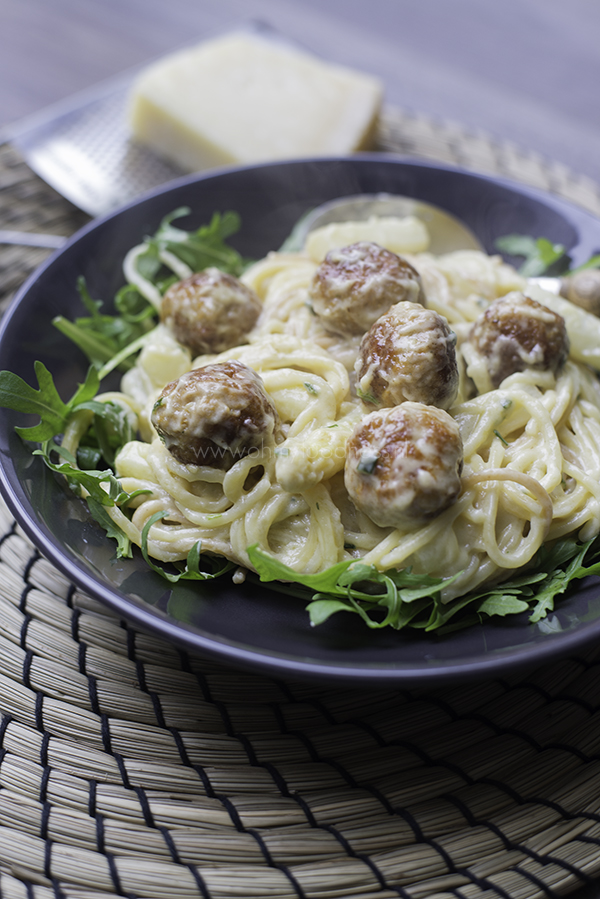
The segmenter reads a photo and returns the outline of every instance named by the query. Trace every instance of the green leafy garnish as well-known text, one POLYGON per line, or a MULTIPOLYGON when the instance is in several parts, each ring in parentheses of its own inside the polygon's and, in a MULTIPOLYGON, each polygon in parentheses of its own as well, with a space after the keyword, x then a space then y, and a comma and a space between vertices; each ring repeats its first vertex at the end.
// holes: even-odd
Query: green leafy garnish
POLYGON ((537 277, 543 275, 559 276, 567 274, 572 275, 584 270, 600 267, 600 254, 596 254, 579 266, 572 268, 570 256, 566 252, 565 247, 560 244, 554 244, 546 238, 534 238, 528 235, 510 234, 499 238, 494 242, 498 250, 509 255, 524 258, 518 273, 525 277, 537 277))
POLYGON ((356 390, 357 397, 362 400, 366 403, 374 405, 380 405, 380 401, 370 392, 364 391, 357 387, 356 390))
POLYGON ((569 270, 570 275, 576 274, 582 271, 591 269, 600 268, 600 254, 596 254, 592 256, 586 262, 576 267, 569 270))
POLYGON ((442 588, 451 583, 455 578, 444 579, 412 574, 410 570, 380 572, 373 566, 352 560, 342 561, 316 574, 302 576, 255 545, 248 548, 249 559, 263 581, 280 581, 303 586, 314 592, 307 607, 312 625, 321 624, 336 612, 345 611, 358 614, 370 628, 381 628, 387 626, 399 629, 407 625, 442 588))
POLYGON ((174 571, 167 570, 153 561, 148 552, 148 539, 150 528, 159 521, 165 519, 169 514, 165 511, 159 511, 150 517, 142 529, 141 549, 144 558, 149 567, 171 583, 175 583, 181 580, 208 580, 220 577, 234 567, 233 563, 221 557, 216 557, 201 553, 201 542, 196 543, 189 552, 184 569, 175 563, 174 567, 179 570, 174 571), (211 566, 211 571, 201 570, 200 566, 201 562, 211 566))
POLYGON ((105 504, 97 501, 90 495, 87 499, 87 504, 91 514, 96 521, 105 531, 108 537, 115 540, 117 544, 116 555, 117 558, 128 558, 132 557, 132 548, 130 539, 126 535, 114 522, 106 511, 105 504))
POLYGON ((124 408, 115 402, 99 402, 95 400, 78 405, 78 410, 85 409, 94 412, 94 419, 86 438, 88 447, 96 445, 104 461, 112 466, 117 451, 125 444, 134 439, 135 434, 130 417, 124 408))
POLYGON ((592 559, 600 557, 600 542, 596 540, 581 544, 574 539, 567 538, 549 547, 542 547, 529 570, 501 584, 462 596, 448 602, 442 601, 440 594, 443 588, 450 585, 460 574, 444 579, 414 574, 410 569, 381 571, 359 561, 347 560, 336 564, 318 574, 301 576, 254 545, 248 549, 249 559, 263 582, 281 581, 280 588, 306 598, 311 624, 316 626, 340 611, 358 614, 370 628, 391 627, 401 629, 408 626, 443 635, 492 617, 504 617, 529 612, 529 622, 537 623, 553 610, 556 597, 564 593, 574 580, 591 575, 600 575, 600 561, 584 567, 583 561, 591 551, 592 559))
POLYGON ((98 502, 107 506, 120 505, 129 500, 130 496, 122 488, 112 469, 96 470, 82 470, 76 467, 76 459, 64 448, 47 440, 39 449, 34 450, 32 454, 41 456, 48 467, 54 471, 64 475, 74 493, 81 495, 81 488, 84 488, 89 495, 98 502), (66 461, 63 462, 53 462, 54 453, 66 461))
POLYGON ((570 260, 565 251, 565 247, 560 244, 554 244, 546 238, 536 238, 526 235, 510 234, 497 239, 495 243, 499 250, 512 256, 524 257, 524 261, 519 269, 519 273, 525 277, 535 277, 549 272, 549 270, 554 269, 554 274, 558 274, 568 269, 570 260))
POLYGON ((84 383, 79 386, 71 399, 66 403, 61 399, 50 373, 39 360, 34 366, 39 389, 32 387, 15 373, 0 371, 0 406, 39 416, 41 422, 30 427, 15 427, 21 438, 41 444, 32 454, 41 457, 48 468, 65 477, 70 489, 80 497, 85 489, 87 502, 93 516, 118 543, 118 555, 131 555, 129 541, 102 507, 125 504, 133 497, 124 491, 111 468, 98 469, 100 461, 112 464, 116 451, 133 436, 131 423, 125 411, 115 403, 102 403, 94 399, 99 389, 98 371, 90 366, 84 383), (77 459, 64 447, 54 442, 53 438, 63 433, 74 416, 88 413, 90 426, 84 442, 78 447, 77 459))
POLYGON ((38 385, 38 390, 32 387, 16 374, 6 371, 0 371, 0 406, 20 412, 38 415, 40 419, 39 423, 30 427, 17 427, 16 432, 24 439, 37 442, 44 442, 63 432, 68 418, 80 405, 92 399, 98 391, 99 383, 97 372, 93 369, 89 370, 85 381, 77 390, 67 404, 63 402, 56 388, 51 374, 41 361, 36 361, 34 369, 38 385))
MULTIPOLYGON (((118 294, 120 311, 118 315, 101 314, 102 302, 91 298, 84 278, 79 278, 78 283, 78 290, 83 303, 90 315, 86 317, 79 317, 73 322, 61 316, 54 317, 53 323, 57 329, 77 345, 92 364, 99 368, 151 330, 155 324, 155 308, 146 301, 137 290, 129 285, 118 294)), ((121 367, 127 368, 132 364, 128 359, 129 352, 120 361, 121 367)))
POLYGON ((225 241, 239 230, 241 220, 236 212, 215 213, 208 224, 190 232, 176 227, 171 222, 190 213, 190 208, 182 207, 165 217, 154 236, 146 239, 146 251, 137 258, 136 267, 143 276, 154 283, 162 267, 160 252, 165 250, 172 253, 196 272, 215 266, 227 273, 237 276, 242 274, 249 262, 225 241))
MULTIPOLYGON (((103 301, 91 298, 84 277, 80 277, 77 286, 83 304, 88 314, 71 321, 62 316, 56 316, 52 323, 84 353, 92 365, 99 369, 102 379, 115 368, 125 370, 133 366, 132 356, 141 349, 149 332, 156 326, 158 309, 146 299, 135 285, 127 284, 118 291, 114 298, 116 314, 102 313, 103 301)), ((196 273, 212 265, 236 276, 241 275, 249 262, 227 243, 227 239, 239 230, 240 218, 235 212, 215 213, 208 224, 190 232, 176 227, 171 222, 191 211, 187 208, 180 208, 165 217, 154 235, 145 239, 145 248, 135 259, 136 271, 163 295, 170 285, 180 279, 162 262, 161 253, 169 252, 196 273)))

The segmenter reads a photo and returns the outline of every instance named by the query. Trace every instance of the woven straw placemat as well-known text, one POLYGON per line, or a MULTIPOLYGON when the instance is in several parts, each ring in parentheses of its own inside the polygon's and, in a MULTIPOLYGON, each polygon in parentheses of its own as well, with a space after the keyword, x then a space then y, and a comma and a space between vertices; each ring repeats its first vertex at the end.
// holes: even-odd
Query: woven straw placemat
MULTIPOLYGON (((591 881, 600 875, 600 648, 548 665, 527 676, 471 683, 428 692, 343 689, 250 676, 186 654, 156 637, 140 633, 73 587, 32 546, 0 503, 0 896, 6 899, 248 899, 451 899, 524 899, 571 894, 597 896, 591 881)), ((503 175, 556 192, 600 215, 597 186, 556 165, 454 127, 387 110, 381 126, 380 148, 503 175)), ((0 227, 69 234, 87 219, 34 176, 12 148, 0 147, 0 227)), ((0 289, 3 303, 46 254, 43 250, 0 247, 0 289)))

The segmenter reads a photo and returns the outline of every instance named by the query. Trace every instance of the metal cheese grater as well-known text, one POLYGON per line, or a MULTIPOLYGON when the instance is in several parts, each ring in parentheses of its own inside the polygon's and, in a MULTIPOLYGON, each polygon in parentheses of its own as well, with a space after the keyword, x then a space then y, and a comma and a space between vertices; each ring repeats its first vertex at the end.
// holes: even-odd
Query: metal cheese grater
MULTIPOLYGON (((33 171, 76 206, 93 216, 102 215, 154 188, 184 174, 181 170, 131 139, 127 118, 128 94, 134 79, 146 66, 141 65, 69 99, 2 131, 0 141, 10 141, 19 151, 33 171)), ((289 39, 266 21, 251 19, 236 29, 295 46, 299 43, 289 39)), ((224 33, 220 31, 204 39, 224 33)))
POLYGON ((132 76, 125 79, 108 82, 92 91, 79 94, 69 102, 51 107, 41 116, 36 116, 24 121, 3 135, 18 149, 31 169, 75 205, 93 216, 100 216, 183 173, 148 150, 132 141, 127 123, 128 94, 132 76))

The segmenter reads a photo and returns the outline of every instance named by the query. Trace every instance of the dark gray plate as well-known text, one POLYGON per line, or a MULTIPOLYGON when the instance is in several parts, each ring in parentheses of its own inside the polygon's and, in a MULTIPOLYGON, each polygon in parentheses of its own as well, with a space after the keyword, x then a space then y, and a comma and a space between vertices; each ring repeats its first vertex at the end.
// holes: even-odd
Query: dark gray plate
MULTIPOLYGON (((337 615, 317 629, 310 628, 302 601, 255 583, 236 586, 227 581, 170 585, 148 569, 139 554, 133 560, 114 560, 114 545, 88 516, 85 507, 64 488, 13 432, 23 417, 0 408, 0 489, 15 517, 39 549, 74 583, 143 629, 149 629, 189 649, 239 667, 281 676, 361 683, 432 684, 465 677, 495 675, 517 667, 537 665, 550 657, 566 654, 600 637, 600 582, 590 578, 562 600, 559 609, 540 624, 530 625, 525 617, 483 624, 442 638, 417 632, 370 631, 352 616, 337 615)), ((496 237, 513 232, 544 236, 567 247, 576 265, 600 249, 600 222, 574 206, 531 189, 461 171, 377 154, 337 160, 300 161, 223 171, 179 180, 83 229, 30 278, 3 319, 0 331, 0 367, 17 373, 34 385, 33 362, 40 358, 53 373, 62 396, 69 397, 87 369, 85 358, 50 325, 57 313, 72 318, 82 313, 75 281, 84 274, 93 296, 109 299, 123 282, 120 263, 129 248, 155 229, 163 216, 182 205, 194 210, 183 227, 195 227, 208 221, 213 211, 238 210, 244 226, 234 242, 242 254, 257 258, 279 246, 301 214, 318 204, 342 195, 383 192, 399 193, 436 203, 465 221, 491 253, 496 237)))

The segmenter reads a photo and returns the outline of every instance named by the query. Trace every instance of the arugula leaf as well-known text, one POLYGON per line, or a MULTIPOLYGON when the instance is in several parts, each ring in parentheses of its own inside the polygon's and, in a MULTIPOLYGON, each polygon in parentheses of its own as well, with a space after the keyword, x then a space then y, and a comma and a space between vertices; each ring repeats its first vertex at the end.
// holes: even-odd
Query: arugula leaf
POLYGON ((91 368, 88 372, 84 384, 80 385, 68 403, 63 402, 56 388, 51 374, 41 361, 36 361, 34 369, 38 385, 37 391, 15 373, 0 370, 0 406, 21 412, 40 416, 40 423, 30 427, 15 427, 16 432, 24 439, 42 443, 63 432, 69 415, 80 405, 97 393, 99 382, 96 372, 91 368))
MULTIPOLYGON (((108 362, 154 327, 156 309, 142 297, 136 289, 128 285, 118 293, 120 310, 118 315, 101 314, 102 301, 91 299, 84 277, 79 277, 78 282, 78 290, 83 303, 90 314, 88 317, 78 317, 75 321, 71 321, 62 316, 56 316, 53 320, 54 326, 81 349, 91 363, 97 367, 108 362)), ((119 360, 120 368, 130 368, 132 363, 128 358, 129 353, 125 353, 119 360)))
POLYGON ((262 550, 255 544, 247 549, 251 563, 258 573, 261 581, 281 581, 298 584, 315 591, 307 607, 312 625, 320 624, 336 612, 343 611, 358 614, 371 629, 389 626, 399 629, 407 625, 431 603, 431 598, 458 576, 445 579, 413 574, 410 569, 383 572, 358 560, 344 560, 316 574, 299 575, 292 569, 262 550))
MULTIPOLYGON (((283 563, 274 558, 254 544, 248 548, 247 552, 251 563, 263 581, 282 580, 297 583, 314 590, 328 593, 336 591, 339 578, 352 564, 352 560, 342 561, 316 574, 301 575, 283 563)), ((345 591, 339 589, 340 595, 345 595, 345 591)))
POLYGON ((337 612, 348 610, 348 604, 345 600, 331 599, 326 597, 320 598, 318 593, 315 598, 308 604, 306 608, 309 613, 310 621, 311 626, 316 626, 325 622, 329 617, 337 612))
POLYGON ((165 511, 159 511, 151 516, 145 524, 142 530, 141 548, 144 559, 149 567, 171 583, 175 583, 181 580, 208 580, 220 577, 235 566, 229 560, 201 554, 201 545, 199 541, 192 547, 188 554, 185 567, 176 572, 172 572, 155 563, 148 554, 148 539, 150 528, 157 522, 163 519, 169 514, 165 511), (214 567, 212 571, 206 571, 200 570, 201 560, 214 567))
POLYGON ((99 388, 98 372, 92 366, 88 371, 85 382, 78 386, 72 398, 66 404, 60 397, 50 372, 41 362, 36 361, 34 369, 38 383, 37 391, 15 373, 0 371, 0 406, 40 416, 40 423, 30 427, 15 427, 16 432, 24 439, 40 443, 41 447, 32 452, 36 455, 41 455, 49 467, 66 475, 72 484, 79 483, 97 497, 110 505, 121 492, 120 485, 115 493, 114 484, 118 484, 112 471, 99 471, 86 467, 84 471, 77 468, 76 459, 63 447, 52 442, 52 438, 63 433, 71 416, 84 410, 92 411, 97 422, 105 421, 102 440, 108 455, 113 457, 115 449, 132 437, 132 428, 125 411, 114 403, 100 403, 93 399, 99 388), (57 453, 65 462, 58 464, 51 461, 51 453, 57 453), (110 489, 108 494, 98 485, 109 482, 110 489))
POLYGON ((519 614, 529 609, 529 604, 524 600, 519 598, 513 594, 501 592, 501 593, 493 594, 482 602, 478 608, 479 612, 484 613, 490 616, 497 615, 503 617, 510 614, 519 614))
POLYGON ((35 371, 39 389, 34 389, 16 374, 8 371, 0 371, 0 405, 16 411, 40 415, 40 424, 27 428, 17 428, 17 432, 26 439, 42 441, 62 432, 68 413, 68 409, 56 390, 52 376, 44 364, 36 360, 35 371))
POLYGON ((96 444, 101 456, 108 465, 112 466, 117 452, 124 444, 132 440, 135 435, 129 415, 121 405, 110 401, 102 402, 92 400, 79 405, 77 409, 88 409, 94 413, 93 422, 86 438, 89 447, 96 444))
POLYGON ((407 626, 443 635, 480 622, 483 617, 503 617, 530 612, 529 621, 536 624, 554 609, 555 597, 565 592, 574 579, 600 574, 600 560, 586 567, 582 563, 590 552, 600 556, 600 538, 580 545, 575 538, 566 538, 549 547, 543 545, 529 569, 502 583, 448 601, 441 601, 440 590, 461 576, 443 579, 415 574, 410 569, 381 571, 360 561, 345 560, 315 575, 299 575, 291 569, 254 545, 248 548, 249 559, 263 581, 280 581, 279 589, 308 598, 302 589, 319 590, 310 597, 307 608, 312 626, 321 624, 337 613, 343 611, 358 614, 370 628, 392 627, 398 630, 407 626))
POLYGON ((100 384, 100 380, 97 371, 91 366, 86 374, 85 381, 77 387, 75 392, 67 404, 69 414, 75 411, 78 407, 91 400, 97 395, 100 384))
POLYGON ((159 255, 161 247, 156 236, 153 238, 145 238, 146 248, 144 252, 137 256, 135 266, 138 273, 145 279, 154 283, 157 279, 158 274, 164 266, 159 255))
POLYGON ((359 399, 363 400, 367 403, 374 405, 381 405, 380 400, 375 397, 372 393, 361 390, 359 386, 356 389, 356 393, 359 399))
POLYGON ((182 207, 165 217, 154 236, 146 240, 147 250, 138 257, 136 264, 139 272, 148 279, 154 281, 159 273, 161 265, 159 254, 162 249, 172 253, 185 263, 195 272, 213 266, 238 277, 249 263, 233 248, 226 243, 227 239, 240 229, 240 217, 236 212, 214 213, 209 223, 192 232, 177 228, 171 224, 175 219, 190 214, 190 208, 182 207))
MULTIPOLYGON (((134 285, 127 284, 118 291, 114 299, 117 315, 101 313, 103 302, 91 297, 84 278, 80 276, 77 286, 83 304, 88 314, 71 321, 62 316, 56 316, 52 323, 84 353, 90 362, 100 370, 103 378, 115 367, 125 371, 133 365, 132 355, 143 347, 144 337, 156 326, 156 309, 134 285)), ((215 213, 209 223, 191 232, 175 227, 172 223, 176 218, 189 214, 189 208, 179 208, 165 217, 154 235, 145 239, 145 250, 136 257, 135 266, 141 276, 152 283, 161 295, 179 278, 162 263, 161 252, 168 251, 196 272, 213 265, 238 277, 249 264, 226 240, 240 228, 240 218, 235 212, 215 213)))
POLYGON ((528 235, 510 234, 497 239, 495 245, 500 251, 510 255, 523 257, 524 261, 519 269, 519 273, 525 277, 536 277, 548 272, 552 268, 555 274, 563 273, 568 269, 570 261, 562 244, 554 244, 546 238, 534 238, 528 235))
MULTIPOLYGON (((15 373, 0 371, 0 405, 21 412, 40 415, 40 423, 30 427, 16 427, 16 432, 24 439, 42 444, 42 450, 34 451, 50 459, 49 441, 54 437, 63 433, 71 416, 85 409, 94 413, 92 423, 83 443, 78 450, 78 458, 82 459, 83 484, 89 474, 98 482, 97 464, 102 457, 108 465, 112 465, 117 450, 135 436, 129 415, 120 405, 112 402, 101 403, 94 399, 98 391, 100 382, 98 373, 93 366, 89 369, 84 383, 79 385, 71 399, 65 404, 58 393, 51 374, 39 360, 34 366, 39 387, 37 391, 15 373)), ((62 447, 52 445, 51 449, 66 458, 67 465, 77 468, 77 460, 69 456, 62 447)), ((79 479, 81 475, 69 473, 71 481, 79 479)))
POLYGON ((95 416, 94 423, 94 430, 104 459, 109 465, 113 465, 116 453, 119 449, 134 438, 135 434, 130 417, 124 409, 118 403, 106 402, 101 404, 102 408, 95 416))
POLYGON ((538 584, 534 596, 535 604, 529 620, 534 623, 546 617, 549 612, 554 610, 554 601, 556 596, 565 592, 572 580, 578 576, 577 572, 582 571, 582 562, 595 541, 591 541, 581 544, 573 539, 566 538, 556 543, 551 550, 547 546, 542 547, 536 558, 539 569, 545 576, 538 584))
POLYGON ((576 274, 585 270, 591 269, 600 268, 600 254, 595 254, 589 258, 586 262, 576 267, 569 270, 570 275, 576 274))
POLYGON ((90 512, 95 520, 105 531, 108 537, 114 539, 117 543, 117 547, 116 554, 117 558, 128 558, 132 557, 132 547, 130 539, 126 535, 111 518, 106 511, 105 504, 99 502, 91 496, 88 496, 87 502, 90 512))
POLYGON ((524 261, 519 271, 524 277, 536 277, 542 275, 573 275, 585 270, 600 268, 600 253, 594 255, 584 263, 571 269, 571 259, 561 244, 553 244, 545 238, 536 239, 528 235, 512 234, 499 237, 494 244, 500 251, 512 256, 523 256, 524 261))
POLYGON ((86 326, 81 324, 84 320, 79 318, 76 322, 72 322, 62 316, 56 316, 51 323, 78 347, 92 364, 98 366, 103 362, 108 361, 114 354, 114 347, 103 335, 91 332, 86 326))
POLYGON ((89 471, 98 469, 102 458, 102 454, 99 448, 93 446, 80 444, 77 449, 76 463, 79 468, 89 471))
POLYGON ((48 441, 38 449, 33 451, 33 455, 40 455, 50 469, 65 476, 73 492, 81 496, 81 488, 84 488, 91 497, 103 505, 112 505, 119 504, 129 496, 122 491, 120 483, 111 469, 99 470, 84 470, 77 468, 75 458, 63 448, 48 441), (54 451, 66 461, 57 463, 52 461, 51 456, 54 451), (104 483, 108 489, 103 488, 104 483))
MULTIPOLYGON (((120 288, 115 297, 115 307, 120 316, 127 322, 138 323, 146 319, 154 317, 156 311, 153 305, 146 300, 135 286, 129 283, 120 288)), ((174 274, 172 277, 157 285, 163 294, 169 285, 178 280, 174 274)))

